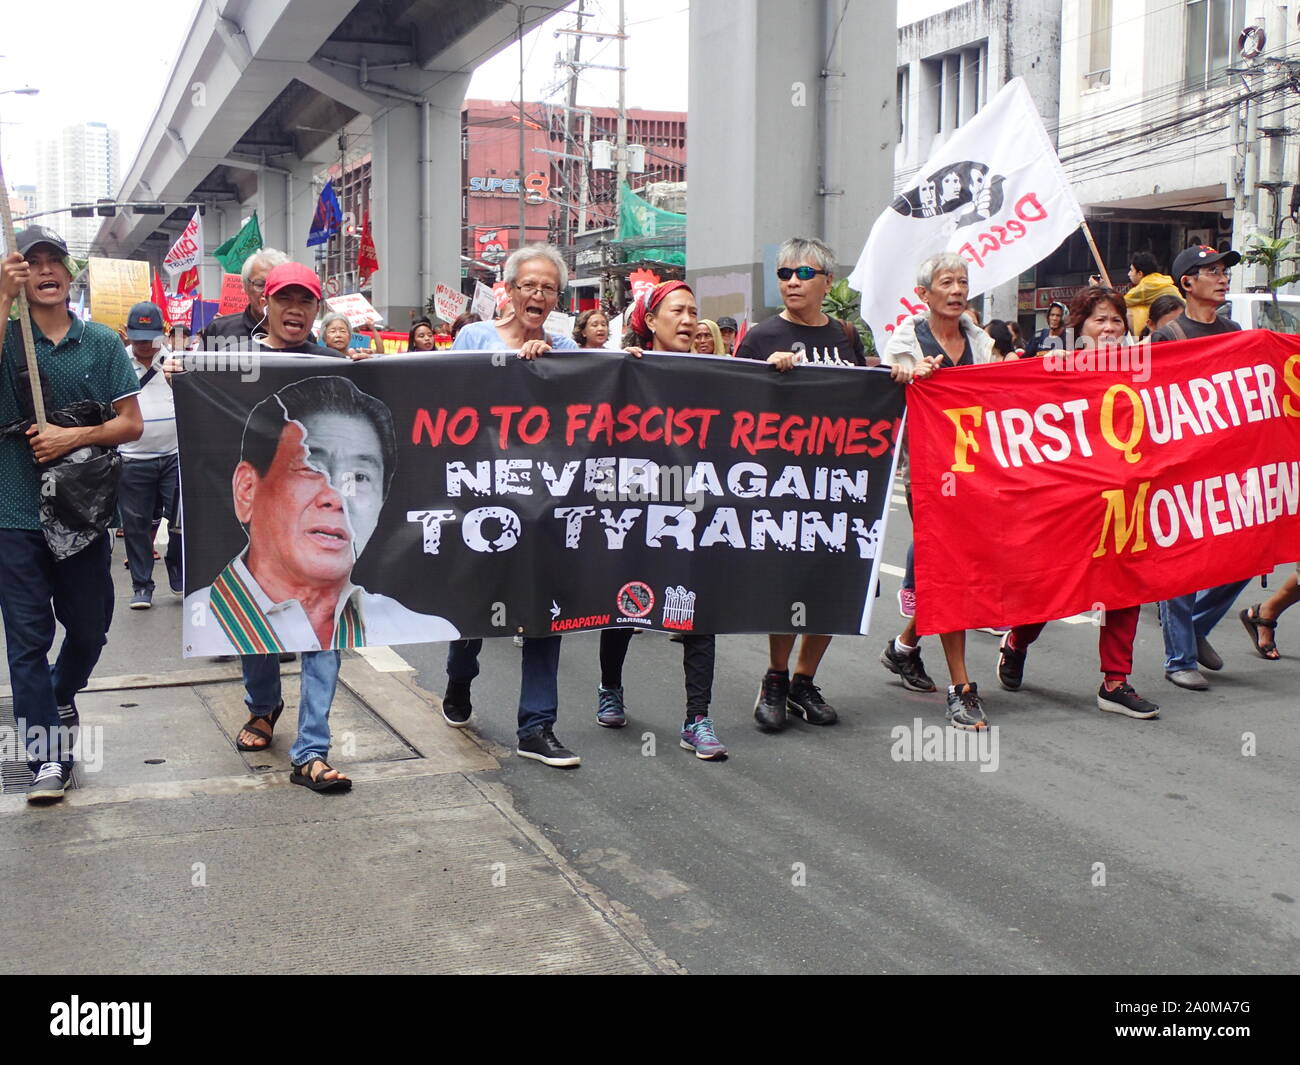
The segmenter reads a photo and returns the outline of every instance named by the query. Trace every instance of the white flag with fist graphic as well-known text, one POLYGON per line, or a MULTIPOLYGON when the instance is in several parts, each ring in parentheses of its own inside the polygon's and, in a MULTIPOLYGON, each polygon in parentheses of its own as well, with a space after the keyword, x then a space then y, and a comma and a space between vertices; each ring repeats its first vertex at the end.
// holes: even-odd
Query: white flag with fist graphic
POLYGON ((918 171, 913 183, 880 213, 848 283, 862 294, 861 313, 882 348, 887 335, 904 319, 926 309, 914 293, 916 269, 930 256, 943 251, 956 252, 968 261, 971 297, 1010 280, 1047 257, 1083 222, 1083 215, 1024 81, 1015 77, 968 123, 959 128, 918 171))

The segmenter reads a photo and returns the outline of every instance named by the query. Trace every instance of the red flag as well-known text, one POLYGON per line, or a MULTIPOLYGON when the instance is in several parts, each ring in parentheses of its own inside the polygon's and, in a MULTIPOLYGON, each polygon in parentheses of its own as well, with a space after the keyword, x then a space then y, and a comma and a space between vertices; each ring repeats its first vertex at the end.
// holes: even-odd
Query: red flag
POLYGON ((359 285, 364 286, 379 268, 379 263, 370 225, 369 211, 364 217, 358 252, 359 285))
POLYGON ((158 306, 162 314, 165 327, 169 333, 172 325, 168 310, 168 304, 161 277, 158 273, 154 272, 152 276, 151 291, 151 302, 158 306))

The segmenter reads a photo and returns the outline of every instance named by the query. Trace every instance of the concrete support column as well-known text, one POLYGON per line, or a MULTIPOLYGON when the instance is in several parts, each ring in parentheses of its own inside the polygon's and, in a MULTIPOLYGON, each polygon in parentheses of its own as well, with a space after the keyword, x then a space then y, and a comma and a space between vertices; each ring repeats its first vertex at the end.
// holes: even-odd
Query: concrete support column
POLYGON ((889 27, 892 57, 895 0, 843 5, 843 0, 796 6, 780 0, 714 0, 691 6, 690 45, 693 56, 727 55, 726 64, 691 63, 689 91, 691 170, 715 178, 691 183, 687 215, 687 276, 707 317, 726 314, 756 322, 776 312, 781 305, 775 277, 775 249, 791 235, 819 236, 833 246, 845 276, 863 247, 871 223, 891 197, 895 135, 896 63, 859 63, 846 60, 879 39, 882 25, 889 27), (840 72, 836 91, 847 115, 826 170, 819 164, 822 141, 819 127, 827 12, 831 8, 839 27, 840 72), (839 190, 836 209, 827 213, 820 190, 839 190), (822 217, 831 218, 836 232, 822 232, 822 217))
POLYGON ((371 225, 381 267, 373 279, 373 302, 392 328, 405 330, 412 319, 423 313, 423 306, 439 281, 458 288, 460 279, 461 207, 460 110, 470 75, 451 74, 427 92, 428 108, 392 99, 393 106, 374 118, 371 225), (429 159, 421 160, 421 127, 427 111, 429 159), (427 232, 429 263, 422 263, 422 230, 427 232))

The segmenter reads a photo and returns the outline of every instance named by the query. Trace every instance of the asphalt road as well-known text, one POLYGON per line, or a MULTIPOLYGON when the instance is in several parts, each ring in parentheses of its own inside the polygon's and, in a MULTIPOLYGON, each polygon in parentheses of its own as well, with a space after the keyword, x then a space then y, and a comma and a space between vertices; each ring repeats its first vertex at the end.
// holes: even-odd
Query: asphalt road
MULTIPOLYGON (((659 949, 691 972, 933 972, 1242 973, 1295 971, 1298 942, 1296 681, 1300 658, 1300 611, 1279 628, 1283 660, 1271 664, 1251 655, 1242 629, 1231 613, 1213 639, 1227 663, 1208 694, 1184 692, 1163 681, 1155 608, 1144 609, 1136 648, 1136 687, 1163 706, 1160 720, 1145 722, 1098 712, 1095 629, 1083 624, 1050 624, 1031 653, 1022 692, 1001 692, 994 677, 997 638, 972 633, 968 658, 998 737, 996 770, 984 772, 975 762, 896 761, 895 726, 943 725, 942 696, 906 693, 876 659, 899 622, 893 599, 899 579, 887 574, 872 637, 835 639, 817 679, 841 715, 837 726, 817 729, 797 721, 775 737, 755 730, 751 708, 767 659, 762 636, 720 637, 713 716, 732 757, 721 763, 702 762, 676 745, 684 701, 679 645, 650 632, 632 640, 625 676, 631 720, 623 731, 596 726, 597 636, 566 636, 561 664, 559 737, 583 756, 582 767, 563 771, 513 757, 519 652, 508 639, 487 641, 474 691, 474 727, 503 760, 499 776, 519 810, 601 891, 640 920, 659 949)), ((176 655, 178 608, 163 590, 153 612, 127 612, 118 547, 119 611, 99 676, 192 667, 176 655)), ((441 694, 445 645, 399 647, 422 685, 441 694)), ((900 568, 908 530, 905 507, 893 512, 885 563, 900 568)), ((929 638, 924 651, 936 682, 945 679, 938 642, 929 638)), ((1240 605, 1259 600, 1258 583, 1244 593, 1240 605)))
MULTIPOLYGON (((997 769, 983 772, 977 764, 893 759, 895 725, 944 724, 942 696, 907 693, 876 659, 899 622, 893 599, 899 579, 886 575, 872 637, 835 639, 817 678, 841 720, 827 729, 798 722, 777 736, 756 731, 751 710, 767 660, 762 636, 720 637, 713 706, 717 730, 732 752, 726 763, 702 762, 676 745, 684 705, 680 646, 653 632, 633 639, 624 676, 630 719, 623 731, 596 726, 597 637, 566 636, 561 664, 559 738, 583 756, 582 767, 565 771, 505 756, 502 774, 516 804, 588 878, 640 917, 660 948, 692 972, 1294 972, 1298 945, 1296 691, 1300 638, 1281 625, 1282 660, 1271 664, 1251 655, 1243 628, 1230 613, 1213 640, 1227 662, 1208 693, 1183 692, 1164 681, 1155 607, 1144 608, 1137 641, 1135 686, 1163 707, 1158 721, 1138 721, 1096 710, 1096 629, 1084 624, 1051 624, 1030 653, 1023 691, 1008 694, 996 686, 996 637, 971 633, 967 657, 998 735, 997 769)), ((487 640, 474 690, 474 728, 507 751, 513 748, 520 653, 509 640, 487 640)), ((400 647, 424 686, 441 693, 445 680, 441 646, 400 647)), ((906 508, 895 507, 886 563, 901 568, 907 525, 906 508)), ((930 673, 943 683, 943 658, 936 639, 924 643, 930 673)), ((1242 594, 1242 604, 1259 599, 1258 582, 1242 594)))

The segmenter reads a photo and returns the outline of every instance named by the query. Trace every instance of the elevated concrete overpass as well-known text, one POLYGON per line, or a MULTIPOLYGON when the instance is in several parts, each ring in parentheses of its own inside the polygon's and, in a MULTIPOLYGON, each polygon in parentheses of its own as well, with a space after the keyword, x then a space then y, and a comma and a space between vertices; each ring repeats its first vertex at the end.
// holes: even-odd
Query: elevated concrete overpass
MULTIPOLYGON (((473 68, 515 41, 520 8, 507 0, 208 0, 198 9, 148 133, 124 180, 120 199, 208 203, 204 241, 209 250, 234 233, 243 216, 256 207, 266 243, 311 264, 305 243, 316 198, 311 176, 336 158, 335 137, 351 123, 368 124, 372 138, 372 227, 382 267, 373 279, 373 301, 395 327, 404 324, 439 282, 460 277, 462 179, 460 110, 473 68)), ((763 319, 780 304, 771 261, 777 244, 791 234, 823 236, 836 248, 844 274, 856 259, 871 223, 891 197, 895 130, 896 0, 698 0, 691 13, 690 160, 687 268, 705 314, 763 319)), ((159 261, 187 219, 127 214, 105 223, 96 244, 101 254, 159 261)), ((525 31, 567 5, 568 0, 529 0, 523 10, 525 31)), ((220 268, 209 258, 204 275, 205 292, 215 292, 220 268)))
MULTIPOLYGON (((208 0, 198 8, 152 122, 122 184, 119 199, 207 203, 204 241, 209 250, 237 231, 241 218, 256 207, 265 242, 310 265, 312 253, 305 245, 316 198, 311 175, 336 157, 335 140, 338 130, 365 115, 372 131, 372 228, 383 268, 374 276, 374 301, 393 323, 401 324, 438 282, 459 277, 461 195, 460 108, 473 69, 517 39, 519 12, 515 5, 494 0, 208 0)), ((157 263, 184 224, 183 212, 167 219, 124 212, 104 224, 96 241, 97 253, 117 257, 145 257, 157 263)), ((530 0, 524 10, 525 31, 566 5, 567 0, 530 0)), ((220 267, 209 257, 204 268, 204 292, 216 291, 220 267)))

